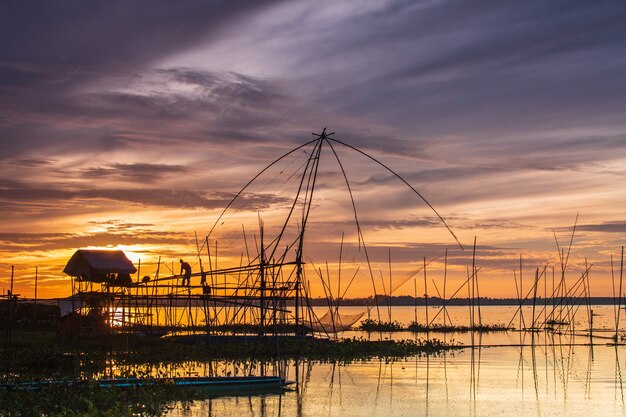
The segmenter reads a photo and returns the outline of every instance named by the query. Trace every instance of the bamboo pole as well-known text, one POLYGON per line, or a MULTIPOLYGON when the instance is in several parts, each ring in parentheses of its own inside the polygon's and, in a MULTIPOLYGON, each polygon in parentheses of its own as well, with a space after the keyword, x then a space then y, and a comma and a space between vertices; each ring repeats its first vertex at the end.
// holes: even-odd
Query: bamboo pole
MULTIPOLYGON (((621 308, 622 301, 623 277, 623 270, 624 252, 624 248, 623 245, 621 250, 620 271, 619 287, 618 300, 617 317, 616 324, 616 336, 618 335, 619 329, 619 324, 621 308)), ((616 341, 617 343, 617 338, 616 341)))
POLYGON ((14 265, 12 265, 11 268, 10 288, 10 295, 13 296, 14 284, 14 265))
POLYGON ((535 325, 535 310, 536 308, 537 290, 539 278, 539 268, 536 268, 535 283, 534 281, 533 291, 533 295, 532 316, 532 322, 531 331, 534 331, 535 325))
POLYGON ((471 292, 471 314, 472 330, 475 325, 475 294, 476 278, 475 263, 476 247, 477 237, 475 236, 474 238, 472 254, 472 269, 471 292))
POLYGON ((447 312, 446 307, 446 294, 447 266, 448 250, 446 247, 445 251, 444 260, 444 267, 443 288, 443 300, 444 318, 443 323, 444 321, 444 328, 446 325, 446 316, 447 312))
POLYGON ((523 297, 524 291, 524 287, 522 273, 522 255, 520 252, 519 261, 519 290, 520 302, 519 306, 520 314, 520 320, 519 324, 520 326, 520 330, 524 330, 522 328, 522 323, 524 323, 524 327, 526 327, 526 322, 524 319, 524 306, 523 304, 524 302, 521 297, 523 297))
POLYGON ((388 256, 389 278, 389 295, 388 299, 389 319, 390 323, 393 322, 392 317, 391 299, 393 291, 392 284, 392 277, 391 256, 391 248, 388 248, 388 256))
POLYGON ((615 338, 615 340, 616 344, 618 340, 617 325, 617 314, 616 305, 615 300, 616 302, 615 291, 615 284, 614 267, 613 256, 611 253, 610 258, 611 268, 612 290, 613 303, 614 321, 616 329, 615 338))
POLYGON ((7 352, 7 361, 8 359, 8 349, 11 343, 12 335, 11 336, 12 324, 12 314, 13 310, 12 306, 14 295, 14 264, 11 267, 11 273, 9 294, 7 298, 6 304, 7 310, 6 318, 5 341, 5 349, 7 352))
POLYGON ((341 281, 342 259, 343 248, 344 238, 344 232, 342 232, 340 248, 339 256, 338 271, 337 297, 336 300, 336 314, 338 317, 339 313, 339 304, 342 297, 341 292, 341 281))
MULTIPOLYGON (((542 276, 544 280, 544 291, 543 300, 542 304, 543 304, 542 310, 537 314, 536 321, 539 321, 543 312, 543 331, 548 330, 545 328, 547 319, 547 310, 549 307, 550 302, 548 300, 547 290, 548 270, 549 263, 547 261, 538 277, 537 286, 541 280, 542 276)), ((538 324, 533 324, 533 327, 539 329, 538 324)), ((552 293, 551 297, 554 295, 552 293)))
POLYGON ((37 302, 38 272, 38 267, 37 265, 35 270, 34 289, 34 300, 33 315, 33 319, 35 326, 37 323, 37 302))
POLYGON ((424 292, 425 306, 425 318, 427 326, 426 329, 428 334, 428 332, 430 328, 430 325, 428 311, 428 293, 427 284, 426 261, 426 257, 424 257, 423 260, 424 264, 423 268, 424 274, 424 288, 425 294, 424 292))
POLYGON ((417 296, 417 274, 415 274, 413 278, 414 278, 414 322, 416 326, 418 323, 418 315, 417 296))
MULTIPOLYGON (((467 279, 466 281, 467 285, 467 290, 468 294, 467 298, 468 304, 469 322, 469 326, 471 330, 474 326, 473 319, 472 311, 471 298, 471 284, 473 277, 474 274, 470 275, 469 267, 466 267, 467 279)), ((472 332, 473 334, 473 329, 472 332)))
POLYGON ((478 271, 475 271, 476 287, 476 297, 477 301, 478 317, 479 327, 482 327, 482 320, 481 305, 480 301, 479 282, 479 276, 478 271))
MULTIPOLYGON (((264 332, 265 320, 265 260, 264 237, 264 232, 263 223, 260 219, 260 257, 261 255, 260 264, 260 328, 259 330, 261 336, 264 332)), ((217 266, 217 254, 216 256, 216 268, 217 266)))

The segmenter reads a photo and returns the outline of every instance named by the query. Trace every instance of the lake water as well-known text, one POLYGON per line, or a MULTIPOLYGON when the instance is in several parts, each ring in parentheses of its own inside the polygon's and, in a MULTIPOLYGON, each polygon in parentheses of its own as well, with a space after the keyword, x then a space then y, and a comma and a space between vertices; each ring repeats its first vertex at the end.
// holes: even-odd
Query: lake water
MULTIPOLYGON (((626 346, 611 346, 608 338, 614 325, 614 311, 612 306, 594 306, 594 334, 593 345, 589 345, 587 311, 584 305, 576 317, 576 335, 547 335, 543 332, 527 333, 517 331, 470 336, 466 333, 438 334, 432 333, 427 336, 478 346, 438 355, 414 357, 399 361, 370 360, 341 365, 306 361, 290 361, 282 367, 287 379, 297 380, 294 391, 271 395, 214 398, 190 403, 174 403, 168 415, 177 416, 382 416, 626 416, 623 374, 626 369, 626 346)), ((509 323, 517 307, 490 307, 482 307, 483 324, 509 323)), ((357 337, 406 339, 425 338, 425 334, 416 335, 408 332, 382 334, 351 331, 342 333, 340 337, 357 337)), ((392 319, 406 324, 414 319, 414 309, 410 307, 392 307, 392 319)), ((449 317, 457 324, 467 324, 467 307, 451 307, 449 317)), ((222 363, 210 372, 236 372, 237 364, 222 363)), ((207 367, 196 363, 193 373, 207 374, 207 367)), ((347 314, 357 311, 357 306, 342 310, 347 314)), ((524 313, 527 320, 533 313, 525 307, 524 313)), ((420 316, 425 313, 423 306, 418 312, 420 316)))
POLYGON ((469 349, 445 355, 414 358, 393 362, 374 360, 344 365, 303 362, 289 364, 287 377, 296 380, 296 365, 299 370, 297 377, 299 382, 295 390, 284 394, 244 397, 224 397, 186 403, 174 404, 169 416, 417 416, 621 416, 625 414, 622 374, 626 352, 625 347, 599 346, 592 347, 537 346, 518 348, 508 347, 469 349))

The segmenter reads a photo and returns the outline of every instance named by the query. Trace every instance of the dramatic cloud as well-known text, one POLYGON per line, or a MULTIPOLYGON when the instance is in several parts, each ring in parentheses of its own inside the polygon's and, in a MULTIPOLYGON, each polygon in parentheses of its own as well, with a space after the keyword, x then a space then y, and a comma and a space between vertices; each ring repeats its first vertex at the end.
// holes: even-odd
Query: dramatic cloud
MULTIPOLYGON (((81 201, 95 199, 103 199, 149 206, 154 206, 180 208, 198 208, 215 209, 225 207, 231 200, 234 195, 225 193, 216 193, 208 194, 186 190, 152 189, 92 189, 72 190, 27 188, 15 189, 0 189, 0 201, 5 200, 9 202, 33 203, 54 201, 59 204, 74 200, 81 201)), ((286 199, 270 195, 252 195, 244 194, 238 198, 239 204, 233 207, 244 206, 251 210, 266 208, 273 204, 288 203, 286 199)))
MULTIPOLYGON (((52 257, 57 264, 72 246, 125 245, 151 253, 180 251, 193 254, 194 244, 185 250, 193 231, 207 231, 234 194, 251 178, 279 156, 312 139, 311 133, 327 126, 336 138, 359 147, 401 175, 444 216, 466 245, 477 234, 485 269, 493 267, 493 282, 519 251, 537 264, 554 261, 552 228, 565 235, 577 212, 581 214, 574 256, 596 260, 601 282, 609 252, 623 240, 626 166, 626 76, 626 7, 622 1, 473 1, 408 2, 385 0, 354 3, 325 0, 317 2, 254 1, 184 2, 115 0, 110 2, 4 2, 0 7, 0 253, 7 262, 22 264, 52 257), (37 258, 23 259, 29 246, 37 258)), ((431 210, 389 171, 362 155, 335 142, 334 148, 343 165, 339 167, 329 146, 323 148, 308 240, 314 258, 332 257, 342 231, 357 250, 352 208, 341 169, 345 169, 364 235, 378 260, 393 245, 403 269, 424 256, 437 256, 454 241, 431 210)), ((268 232, 278 230, 312 149, 304 147, 259 176, 224 217, 221 239, 245 225, 255 231, 262 216, 268 232)), ((450 256, 461 275, 468 254, 450 256)), ((233 241, 225 250, 237 257, 243 249, 233 241)))
POLYGON ((128 180, 132 182, 138 182, 151 183, 161 179, 170 174, 178 174, 183 173, 187 170, 184 166, 176 165, 135 163, 133 164, 113 164, 109 166, 94 168, 88 168, 83 172, 83 176, 95 178, 112 177, 117 177, 128 180))
POLYGON ((577 226, 577 230, 583 231, 616 233, 626 233, 626 221, 614 221, 610 222, 606 222, 598 224, 585 224, 577 226))
POLYGON ((53 233, 49 234, 23 233, 0 233, 0 250, 6 251, 10 250, 35 251, 45 251, 63 249, 70 249, 90 246, 113 247, 120 245, 132 246, 133 245, 159 245, 188 244, 190 240, 190 236, 184 236, 174 237, 171 233, 145 232, 138 233, 126 232, 116 233, 72 234, 53 233))

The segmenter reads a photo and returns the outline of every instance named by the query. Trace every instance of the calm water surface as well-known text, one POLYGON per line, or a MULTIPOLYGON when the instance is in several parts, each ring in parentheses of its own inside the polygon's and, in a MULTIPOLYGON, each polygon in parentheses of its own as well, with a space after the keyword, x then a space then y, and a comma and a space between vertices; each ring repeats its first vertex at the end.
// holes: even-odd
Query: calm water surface
MULTIPOLYGON (((626 346, 609 346, 609 339, 595 338, 593 346, 589 346, 589 337, 583 335, 588 329, 587 312, 583 307, 576 316, 578 336, 547 336, 542 332, 535 334, 517 332, 497 333, 474 336, 473 344, 486 347, 469 348, 434 356, 415 357, 393 362, 373 360, 342 365, 302 361, 288 363, 284 371, 288 379, 299 381, 294 391, 271 395, 245 397, 225 397, 172 405, 171 416, 466 416, 625 416, 626 412, 622 370, 626 371, 626 346)), ((613 307, 594 306, 594 333, 607 338, 614 324, 613 307)), ((483 307, 483 323, 508 323, 515 312, 516 307, 483 307)), ((369 334, 361 332, 344 332, 343 337, 396 338, 413 339, 427 336, 407 332, 388 334, 369 334)), ((413 320, 415 310, 410 307, 393 307, 391 318, 405 324, 413 320)), ((465 343, 473 342, 470 334, 434 334, 430 336, 465 343)), ((467 324, 467 308, 451 307, 451 318, 460 320, 457 324, 467 324)), ((202 364, 195 364, 194 372, 206 374, 202 364)), ((224 364, 217 372, 227 372, 233 365, 224 364)), ((348 315, 359 308, 352 307, 344 310, 348 315)), ((528 318, 532 313, 525 307, 524 314, 528 318)), ((418 312, 421 319, 425 313, 423 307, 418 312)))
POLYGON ((244 397, 228 397, 174 404, 169 416, 354 416, 449 416, 621 416, 625 414, 621 369, 626 358, 625 347, 597 346, 553 347, 538 346, 520 348, 507 347, 472 349, 434 357, 411 358, 400 362, 371 361, 342 365, 302 362, 289 364, 288 378, 300 381, 295 391, 279 395, 244 397))

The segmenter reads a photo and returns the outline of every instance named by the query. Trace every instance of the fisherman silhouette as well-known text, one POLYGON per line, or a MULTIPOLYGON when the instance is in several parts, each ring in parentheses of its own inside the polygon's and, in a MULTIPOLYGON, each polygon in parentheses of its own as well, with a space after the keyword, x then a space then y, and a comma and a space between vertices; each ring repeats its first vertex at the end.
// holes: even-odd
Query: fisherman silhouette
POLYGON ((191 271, 191 266, 186 262, 185 262, 181 259, 180 258, 181 270, 180 274, 182 277, 182 285, 190 285, 191 271), (183 276, 183 272, 184 270, 184 274, 183 276))

